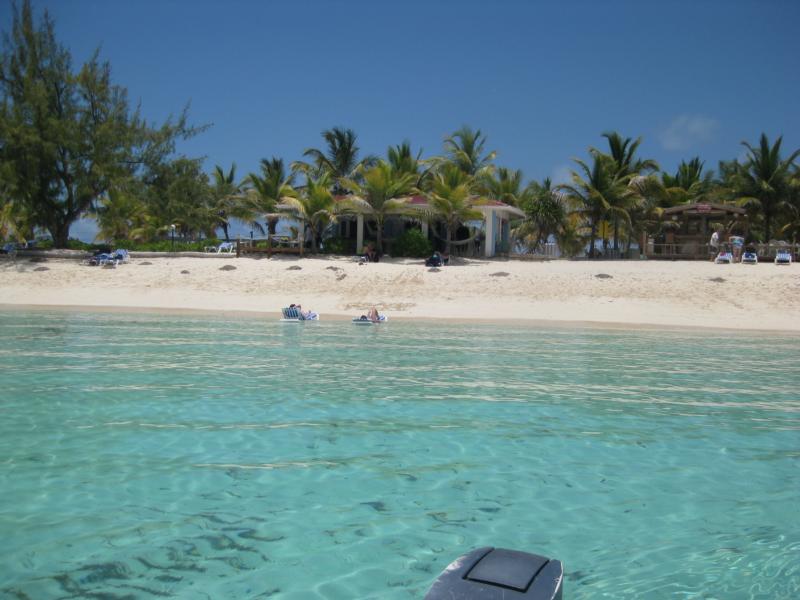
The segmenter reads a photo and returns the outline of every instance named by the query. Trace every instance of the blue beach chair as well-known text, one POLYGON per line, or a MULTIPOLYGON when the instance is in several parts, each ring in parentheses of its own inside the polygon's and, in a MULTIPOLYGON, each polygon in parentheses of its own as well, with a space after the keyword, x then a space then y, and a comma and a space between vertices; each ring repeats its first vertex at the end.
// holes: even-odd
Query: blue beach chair
POLYGON ((791 265, 792 261, 792 257, 791 252, 787 249, 779 249, 776 253, 774 263, 777 265, 791 265))
POLYGON ((302 312, 299 306, 291 306, 282 309, 282 322, 294 322, 315 321, 319 321, 319 315, 311 310, 306 313, 302 312))
POLYGON ((714 262, 717 264, 733 264, 733 254, 729 251, 721 251, 716 257, 714 262))
POLYGON ((757 253, 752 249, 748 248, 743 252, 741 259, 741 264, 757 264, 758 260, 757 253))
POLYGON ((110 266, 115 267, 117 260, 113 254, 109 253, 99 253, 87 259, 87 264, 91 266, 100 266, 105 267, 110 266))

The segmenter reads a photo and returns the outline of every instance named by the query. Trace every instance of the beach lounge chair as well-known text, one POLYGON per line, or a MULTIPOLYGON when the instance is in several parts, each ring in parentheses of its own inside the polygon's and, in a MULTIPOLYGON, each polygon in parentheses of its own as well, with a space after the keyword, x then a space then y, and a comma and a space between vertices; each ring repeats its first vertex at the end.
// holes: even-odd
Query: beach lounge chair
POLYGON ((295 306, 291 307, 286 307, 282 309, 282 315, 281 322, 294 322, 315 321, 319 321, 319 314, 310 311, 304 315, 298 307, 295 306))
POLYGON ((118 261, 113 254, 104 252, 96 254, 87 260, 87 264, 91 266, 115 267, 118 261))
POLYGON ((286 307, 282 309, 282 321, 300 321, 300 311, 295 307, 286 307))
POLYGON ((236 254, 236 242, 223 242, 216 246, 209 246, 205 247, 205 251, 211 253, 216 253, 220 254, 224 253, 229 254, 236 254))
POLYGON ((791 252, 787 249, 778 249, 774 261, 775 265, 791 265, 792 261, 792 257, 791 252))
POLYGON ((130 257, 129 252, 125 249, 117 249, 112 253, 112 257, 116 260, 121 264, 130 262, 130 257))
POLYGON ((17 256, 18 244, 14 243, 6 243, 0 251, 1 252, 8 255, 11 259, 15 260, 17 256))
POLYGON ((757 253, 752 249, 746 249, 742 255, 741 260, 741 264, 757 264, 758 260, 757 253))
POLYGON ((721 251, 714 260, 715 264, 732 264, 733 260, 733 254, 729 251, 721 251))

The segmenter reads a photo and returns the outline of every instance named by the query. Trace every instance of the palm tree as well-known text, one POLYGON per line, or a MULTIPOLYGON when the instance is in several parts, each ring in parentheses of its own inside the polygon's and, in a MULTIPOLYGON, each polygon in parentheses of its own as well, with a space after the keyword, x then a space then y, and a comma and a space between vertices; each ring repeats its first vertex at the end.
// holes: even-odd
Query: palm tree
POLYGON ((428 194, 430 217, 441 219, 446 225, 446 250, 449 255, 453 235, 459 226, 466 221, 482 218, 482 213, 474 208, 476 199, 473 193, 474 179, 462 170, 454 163, 445 163, 434 177, 431 190, 428 194))
POLYGON ((601 135, 607 139, 609 146, 609 154, 617 165, 618 173, 621 176, 632 175, 638 175, 645 171, 657 171, 659 168, 657 161, 650 159, 640 159, 636 157, 636 152, 642 140, 641 136, 635 140, 631 138, 624 138, 617 132, 606 132, 601 135))
POLYGON ((248 197, 242 194, 243 183, 235 183, 236 166, 234 162, 227 173, 218 165, 214 167, 213 178, 214 182, 211 188, 209 211, 213 230, 218 226, 223 229, 225 240, 229 242, 229 218, 233 217, 245 221, 252 221, 255 214, 256 206, 248 197))
MULTIPOLYGON (((642 140, 641 136, 635 140, 631 138, 624 138, 617 132, 606 132, 601 135, 607 139, 609 147, 609 154, 616 166, 616 176, 621 179, 637 177, 643 173, 658 171, 659 165, 654 159, 640 159, 635 155, 642 140)), ((630 194, 623 194, 616 197, 609 197, 610 204, 616 211, 612 211, 613 217, 613 224, 614 252, 618 252, 619 220, 621 215, 626 214, 626 222, 630 225, 630 214, 627 209, 632 208, 630 200, 634 197, 630 194)))
POLYGON ((199 231, 213 234, 219 217, 211 213, 211 188, 208 175, 202 169, 201 160, 182 157, 154 167, 148 179, 137 196, 145 202, 146 214, 154 218, 143 233, 156 232, 167 233, 171 224, 179 225, 181 235, 191 235, 199 231))
POLYGON ((770 240, 772 232, 772 223, 779 210, 785 207, 792 193, 792 167, 800 154, 800 149, 796 150, 785 160, 781 158, 782 136, 779 136, 775 143, 771 146, 766 134, 762 133, 758 147, 754 147, 745 141, 741 142, 748 150, 747 162, 735 169, 732 179, 733 188, 740 204, 760 210, 764 218, 764 230, 766 241, 770 240))
POLYGON ((91 214, 96 220, 98 227, 97 239, 108 241, 130 239, 132 231, 139 228, 142 222, 143 215, 146 211, 144 204, 130 192, 118 187, 110 190, 108 194, 100 199, 97 206, 91 214))
MULTIPOLYGON (((294 189, 294 173, 287 173, 282 159, 274 157, 270 160, 260 159, 261 175, 250 173, 246 180, 251 186, 251 190, 255 193, 258 212, 265 214, 273 213, 277 204, 284 198, 296 197, 297 195, 294 189)), ((267 225, 269 234, 275 234, 277 223, 277 218, 268 218, 267 225)), ((259 230, 264 230, 259 224, 255 224, 259 230)))
POLYGON ((526 214, 525 221, 515 230, 515 235, 525 239, 529 248, 534 251, 552 235, 558 239, 565 228, 569 215, 569 211, 562 194, 552 186, 550 178, 545 178, 541 183, 534 181, 527 186, 522 195, 520 206, 526 214))
POLYGON ((559 185, 557 189, 565 191, 569 200, 585 215, 590 231, 590 256, 595 256, 595 242, 600 222, 609 215, 623 217, 626 221, 631 218, 619 199, 626 195, 629 176, 622 177, 618 176, 618 165, 611 156, 590 148, 593 163, 590 168, 583 160, 574 159, 580 170, 571 172, 572 183, 559 185))
POLYGON ((704 164, 699 157, 695 157, 688 162, 682 160, 674 176, 665 172, 661 172, 661 182, 664 189, 664 197, 667 207, 685 203, 702 201, 712 189, 713 183, 713 171, 703 172, 704 164))
POLYGON ((491 173, 494 167, 491 163, 496 158, 496 151, 485 152, 484 148, 487 138, 478 130, 473 130, 468 126, 464 126, 445 139, 444 145, 447 158, 466 174, 473 177, 479 177, 491 173))
MULTIPOLYGON (((23 203, 13 200, 14 195, 11 192, 11 185, 7 182, 11 179, 3 177, 1 172, 0 174, 0 240, 13 239, 21 242, 30 237, 33 237, 33 219, 23 203)), ((4 168, 0 166, 0 171, 4 168)))
POLYGON ((280 200, 287 207, 287 211, 290 216, 302 222, 304 226, 310 228, 312 235, 312 252, 316 254, 318 246, 317 242, 328 225, 335 221, 336 204, 331 189, 331 177, 327 174, 323 174, 317 179, 309 178, 301 193, 296 197, 285 197, 280 200))
POLYGON ((514 170, 504 167, 499 167, 494 173, 488 174, 479 179, 478 183, 478 187, 482 193, 493 199, 498 200, 513 206, 519 206, 523 195, 523 191, 522 184, 523 174, 521 170, 514 170))
POLYGON ((358 171, 360 181, 345 179, 341 180, 342 184, 353 192, 355 196, 347 197, 343 200, 345 208, 366 214, 375 221, 377 230, 376 237, 377 252, 383 253, 382 234, 385 221, 387 216, 409 214, 408 206, 401 198, 413 192, 417 181, 417 173, 403 170, 396 171, 389 163, 379 160, 375 166, 368 168, 360 167, 358 171))
POLYGON ((432 172, 435 162, 434 160, 425 160, 421 159, 422 149, 415 156, 412 152, 410 144, 405 140, 403 143, 392 147, 389 147, 387 151, 387 161, 395 173, 407 173, 415 176, 414 187, 420 190, 425 189, 431 178, 432 172))
POLYGON ((333 194, 341 195, 350 191, 340 185, 339 180, 344 178, 353 179, 357 168, 362 165, 369 166, 375 162, 376 158, 372 156, 368 156, 363 159, 358 160, 359 148, 356 143, 358 137, 353 130, 336 127, 332 129, 323 131, 322 135, 327 147, 325 151, 314 148, 305 149, 303 155, 313 158, 313 166, 300 160, 291 165, 293 171, 301 171, 312 177, 318 177, 327 172, 333 185, 333 194))

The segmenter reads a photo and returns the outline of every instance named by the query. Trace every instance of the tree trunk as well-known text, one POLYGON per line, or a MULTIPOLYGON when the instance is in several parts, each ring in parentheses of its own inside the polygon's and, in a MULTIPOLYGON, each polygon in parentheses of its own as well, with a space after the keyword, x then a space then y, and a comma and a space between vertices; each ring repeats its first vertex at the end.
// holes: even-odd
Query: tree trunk
POLYGON ((225 240, 227 242, 229 242, 228 223, 227 221, 223 221, 221 224, 222 229, 223 229, 225 240))
POLYGON ((590 237, 590 241, 589 258, 595 258, 595 247, 596 231, 597 225, 595 221, 593 221, 591 226, 590 237))
POLYGON ((57 219, 47 228, 53 239, 54 248, 62 249, 68 247, 69 231, 71 222, 66 219, 57 219))
POLYGON ((272 236, 276 234, 277 225, 279 218, 270 217, 267 221, 267 225, 268 235, 272 236))
POLYGON ((382 235, 383 225, 382 220, 376 219, 376 241, 377 251, 378 255, 382 255, 383 251, 382 240, 382 235))
POLYGON ((615 216, 614 221, 614 241, 613 248, 616 258, 616 256, 618 252, 618 217, 615 216))
POLYGON ((317 249, 317 233, 315 228, 309 222, 309 227, 311 230, 312 235, 311 236, 311 248, 312 254, 317 254, 318 250, 317 249))

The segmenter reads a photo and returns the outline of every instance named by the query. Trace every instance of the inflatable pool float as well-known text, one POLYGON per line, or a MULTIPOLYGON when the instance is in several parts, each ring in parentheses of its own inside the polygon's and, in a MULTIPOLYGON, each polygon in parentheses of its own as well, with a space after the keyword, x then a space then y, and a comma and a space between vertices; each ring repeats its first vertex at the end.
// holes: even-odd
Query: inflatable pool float
POLYGON ((377 321, 373 321, 365 317, 352 318, 352 323, 356 325, 371 325, 375 324, 384 323, 388 321, 388 317, 385 315, 379 315, 379 316, 377 321))

